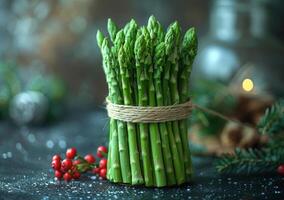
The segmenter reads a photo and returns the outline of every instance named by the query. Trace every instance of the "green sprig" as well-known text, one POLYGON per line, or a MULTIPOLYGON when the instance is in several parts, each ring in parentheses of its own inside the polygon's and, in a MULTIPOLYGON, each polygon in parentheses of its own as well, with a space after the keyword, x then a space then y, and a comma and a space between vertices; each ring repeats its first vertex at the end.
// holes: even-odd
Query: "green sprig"
POLYGON ((284 151, 283 147, 278 147, 273 146, 260 149, 236 149, 234 155, 227 154, 218 159, 215 164, 217 171, 221 173, 240 174, 249 174, 269 172, 275 172, 277 167, 284 162, 284 151))
POLYGON ((258 125, 259 132, 262 134, 271 136, 269 143, 263 147, 258 149, 236 149, 234 155, 225 154, 218 159, 215 164, 217 171, 221 173, 247 174, 269 172, 274 172, 279 165, 284 163, 284 142, 281 134, 283 131, 284 125, 283 100, 280 100, 266 110, 264 115, 262 116, 258 125))
POLYGON ((280 132, 284 130, 284 100, 280 100, 273 105, 270 108, 266 109, 265 113, 261 118, 257 126, 258 129, 261 134, 275 135, 280 133, 280 132))

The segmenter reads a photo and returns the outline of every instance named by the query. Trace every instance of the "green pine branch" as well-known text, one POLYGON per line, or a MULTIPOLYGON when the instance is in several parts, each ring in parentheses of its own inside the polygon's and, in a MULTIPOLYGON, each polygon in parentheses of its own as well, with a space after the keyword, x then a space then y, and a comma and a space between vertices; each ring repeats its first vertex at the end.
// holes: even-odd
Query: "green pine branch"
POLYGON ((218 172, 228 174, 252 174, 268 172, 274 172, 277 167, 284 162, 284 149, 280 146, 269 146, 265 148, 259 149, 236 149, 234 155, 230 154, 224 155, 216 161, 215 165, 218 172))
POLYGON ((261 118, 257 126, 258 129, 261 134, 273 135, 278 134, 284 129, 284 100, 280 100, 271 106, 270 108, 266 109, 265 113, 261 118))
POLYGON ((251 174, 267 172, 274 172, 279 165, 284 163, 284 141, 281 132, 283 132, 284 126, 284 101, 280 100, 271 106, 270 108, 266 109, 265 114, 261 118, 257 126, 258 130, 261 134, 272 136, 270 142, 262 148, 258 149, 236 149, 234 154, 226 154, 222 156, 215 162, 215 166, 218 172, 222 173, 241 174, 251 174))

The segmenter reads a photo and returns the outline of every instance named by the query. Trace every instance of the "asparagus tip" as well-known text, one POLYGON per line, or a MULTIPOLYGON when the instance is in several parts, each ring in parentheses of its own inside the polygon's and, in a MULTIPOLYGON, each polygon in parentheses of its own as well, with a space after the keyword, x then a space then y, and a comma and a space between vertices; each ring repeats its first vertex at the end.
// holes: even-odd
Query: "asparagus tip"
POLYGON ((101 31, 99 30, 98 30, 96 35, 97 43, 100 48, 102 47, 102 42, 103 44, 104 37, 101 31))

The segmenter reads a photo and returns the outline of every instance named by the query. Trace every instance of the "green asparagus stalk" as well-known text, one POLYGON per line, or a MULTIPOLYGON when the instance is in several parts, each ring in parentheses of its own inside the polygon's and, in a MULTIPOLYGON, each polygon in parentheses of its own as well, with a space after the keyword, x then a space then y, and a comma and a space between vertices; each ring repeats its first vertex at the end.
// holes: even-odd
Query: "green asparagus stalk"
MULTIPOLYGON (((114 57, 114 66, 118 66, 118 52, 120 48, 124 43, 124 40, 125 36, 122 30, 119 31, 117 25, 110 19, 108 19, 108 32, 110 37, 113 44, 113 45, 111 48, 112 53, 114 57)), ((119 69, 119 67, 115 67, 116 74, 120 74, 119 69)), ((118 79, 119 85, 120 89, 121 87, 121 83, 120 79, 118 79)))
MULTIPOLYGON (((124 49, 126 54, 128 55, 129 60, 129 64, 128 69, 130 74, 131 74, 129 78, 130 79, 131 87, 131 95, 133 99, 133 105, 138 105, 137 103, 138 99, 137 84, 136 76, 135 61, 134 49, 134 45, 136 38, 136 34, 138 25, 136 23, 133 19, 128 23, 128 26, 124 27, 123 32, 124 30, 125 36, 124 49)), ((132 125, 135 126, 136 130, 138 147, 138 152, 141 152, 140 141, 140 135, 138 127, 138 125, 134 124, 132 125)), ((140 162, 142 162, 142 156, 139 156, 140 162)))
MULTIPOLYGON (((181 32, 180 27, 177 22, 176 22, 171 25, 175 33, 175 44, 173 50, 172 48, 172 53, 168 60, 171 64, 171 68, 170 70, 171 74, 170 79, 170 88, 171 100, 171 104, 180 104, 178 88, 177 84, 179 65, 178 61, 179 57, 180 37, 181 32)), ((181 161, 182 159, 183 161, 184 157, 183 147, 182 143, 179 129, 179 125, 178 121, 173 121, 173 131, 175 136, 175 140, 177 145, 181 161)), ((184 166, 181 166, 182 171, 184 171, 184 166)))
MULTIPOLYGON (((132 184, 140 184, 144 183, 140 165, 139 153, 138 149, 137 138, 136 128, 134 124, 132 123, 127 123, 128 139, 129 146, 130 160, 132 179, 132 184)), ((126 53, 123 47, 121 47, 118 54, 118 58, 122 83, 124 102, 125 105, 133 105, 133 99, 131 95, 131 86, 129 70, 130 66, 129 65, 129 57, 126 53)))
POLYGON ((124 34, 126 35, 128 30, 130 26, 130 22, 126 23, 126 24, 123 29, 124 34))
MULTIPOLYGON (((135 45, 135 54, 137 79, 138 101, 138 105, 141 106, 148 106, 147 83, 146 70, 145 63, 144 58, 145 60, 145 55, 146 43, 143 36, 141 32, 137 34, 137 39, 135 45)), ((153 166, 151 158, 151 153, 148 124, 144 123, 141 123, 137 126, 139 126, 140 137, 141 149, 142 160, 143 164, 143 168, 145 184, 147 186, 152 186, 154 185, 153 178, 153 166)))
MULTIPOLYGON (((169 28, 165 36, 166 54, 166 62, 164 70, 163 78, 163 92, 166 96, 166 94, 171 94, 171 92, 170 88, 174 88, 172 86, 172 79, 170 74, 172 73, 172 67, 175 63, 177 58, 177 54, 178 52, 176 46, 178 37, 176 29, 177 28, 175 24, 174 24, 169 27, 169 28)), ((170 141, 171 146, 173 155, 175 152, 175 148, 177 148, 178 152, 178 157, 175 157, 176 160, 174 161, 176 169, 177 182, 180 184, 184 183, 185 179, 184 165, 183 160, 183 150, 181 140, 179 134, 179 130, 178 123, 176 122, 168 122, 167 125, 169 133, 170 141), (179 175, 177 175, 178 172, 179 175)), ((170 98, 165 99, 165 105, 171 105, 173 104, 172 99, 172 96, 176 96, 176 91, 172 91, 175 92, 174 94, 172 94, 170 98)), ((174 101, 176 99, 174 98, 173 98, 174 101)))
POLYGON ((118 28, 114 22, 109 18, 108 21, 108 25, 107 23, 108 30, 110 37, 111 41, 114 43, 116 37, 117 31, 118 33, 118 28))
MULTIPOLYGON (((131 174, 130 165, 129 150, 128 139, 127 124, 124 122, 119 121, 118 125, 119 145, 120 158, 122 175, 123 181, 125 183, 131 183, 131 174)), ((120 75, 120 70, 118 60, 118 54, 119 50, 123 45, 125 37, 123 32, 122 30, 117 33, 116 38, 114 43, 115 45, 113 49, 113 50, 116 54, 116 66, 117 76, 119 77, 120 75)), ((122 82, 120 78, 119 79, 118 77, 120 87, 122 91, 122 82)), ((125 103, 122 100, 121 104, 125 103)))
POLYGON ((114 43, 113 52, 114 52, 116 57, 118 58, 118 54, 120 49, 124 44, 125 39, 125 35, 123 31, 124 30, 121 30, 117 32, 114 43))
MULTIPOLYGON (((126 123, 121 121, 117 120, 117 125, 119 153, 121 169, 121 171, 123 183, 131 183, 131 177, 130 164, 129 153, 127 133, 127 128, 126 123)), ((124 35, 123 31, 117 31, 117 27, 113 21, 109 20, 108 23, 108 30, 109 34, 113 41, 114 45, 112 48, 112 52, 115 58, 114 61, 114 65, 116 76, 117 81, 121 92, 122 90, 122 84, 120 78, 117 78, 120 76, 120 72, 118 64, 118 60, 117 60, 119 48, 123 46, 124 40, 124 35)), ((121 95, 121 101, 117 102, 119 104, 123 104, 122 92, 118 95, 121 95)))
MULTIPOLYGON (((124 44, 125 39, 125 35, 123 31, 123 29, 118 31, 115 37, 114 44, 112 48, 113 55, 115 56, 115 63, 116 69, 115 67, 116 73, 117 74, 121 75, 120 74, 120 70, 118 60, 118 54, 119 50, 124 44)), ((120 78, 118 78, 119 82, 119 85, 121 89, 122 87, 122 83, 120 78)))
MULTIPOLYGON (((98 30, 96 35, 97 43, 101 51, 101 55, 103 55, 102 46, 103 42, 105 38, 105 37, 101 31, 99 30, 98 30)), ((103 67, 105 75, 109 74, 108 73, 108 68, 106 67, 105 60, 103 60, 103 67)), ((108 77, 109 76, 106 76, 106 80, 108 84, 108 88, 110 92, 110 81, 108 77)))
MULTIPOLYGON (((111 126, 109 126, 109 145, 108 156, 107 173, 107 177, 109 180, 113 180, 111 170, 112 163, 111 160, 112 146, 111 141, 112 143, 112 133, 113 125, 111 126)), ((103 55, 102 50, 102 45, 103 41, 105 38, 101 31, 99 30, 98 29, 96 37, 98 46, 101 50, 102 55, 103 55)), ((108 74, 107 69, 105 65, 105 61, 103 59, 103 68, 106 75, 108 74)), ((108 89, 109 91, 111 90, 110 85, 108 78, 108 76, 106 76, 107 81, 108 85, 108 89)), ((108 98, 110 98, 109 96, 108 98)))
POLYGON ((103 41, 105 38, 101 31, 99 30, 98 30, 96 35, 97 43, 100 49, 102 46, 103 41))
MULTIPOLYGON (((164 39, 163 31, 160 24, 159 23, 154 17, 155 16, 151 16, 148 21, 147 29, 148 29, 150 36, 153 48, 153 53, 152 51, 153 56, 154 74, 154 86, 155 86, 157 106, 163 106, 163 95, 161 83, 161 78, 162 80, 161 74, 163 67, 165 63, 165 45, 163 41, 164 39)), ((164 158, 164 162, 166 170, 167 180, 167 185, 172 185, 176 184, 176 181, 173 167, 172 156, 170 148, 167 128, 166 123, 162 123, 158 124, 161 135, 162 145, 162 149, 164 158)))
MULTIPOLYGON (((197 53, 197 38, 196 33, 194 28, 190 28, 185 34, 182 44, 181 51, 180 55, 181 55, 180 61, 181 65, 182 68, 180 73, 179 74, 179 84, 180 102, 183 103, 189 100, 189 78, 191 73, 192 65, 194 59, 197 53)), ((190 150, 188 144, 188 140, 187 136, 188 132, 188 121, 189 120, 185 119, 179 122, 180 130, 182 138, 184 150, 184 158, 186 174, 187 181, 189 181, 192 175, 192 163, 190 154, 190 150)))
POLYGON ((150 16, 149 20, 148 21, 147 28, 148 32, 149 30, 150 40, 152 44, 152 53, 154 53, 155 49, 155 47, 159 45, 160 43, 164 41, 164 32, 162 27, 158 21, 156 20, 154 16, 150 16))
MULTIPOLYGON (((166 178, 165 169, 164 165, 163 160, 162 148, 160 132, 157 123, 151 123, 149 124, 150 132, 150 139, 151 143, 153 160, 154 166, 154 170, 156 178, 156 185, 159 187, 166 186, 167 182, 166 178)), ((151 57, 151 52, 152 46, 149 33, 147 29, 144 26, 142 29, 142 33, 144 38, 146 42, 145 57, 145 66, 148 73, 148 84, 149 106, 156 106, 156 93, 154 85, 153 76, 153 65, 151 57)))
MULTIPOLYGON (((157 106, 163 106, 164 104, 164 94, 163 94, 161 82, 162 78, 161 74, 162 74, 163 67, 165 63, 165 45, 162 41, 155 49, 154 60, 154 67, 155 71, 154 76, 155 88, 156 92, 157 106)), ((170 147, 169 136, 166 123, 160 123, 159 126, 161 134, 162 144, 163 153, 165 165, 166 166, 167 182, 168 185, 172 185, 176 184, 176 180, 173 165, 173 160, 172 153, 170 147)), ((178 154, 177 149, 173 155, 178 157, 178 154)), ((179 175, 178 172, 177 175, 179 175)))
POLYGON ((129 23, 127 27, 125 27, 124 32, 126 32, 125 37, 125 41, 124 48, 129 57, 130 61, 130 68, 129 68, 131 76, 130 75, 130 80, 132 84, 132 96, 134 100, 134 105, 138 105, 138 97, 137 84, 136 71, 135 62, 134 47, 136 38, 137 30, 138 26, 134 20, 132 19, 129 23))
MULTIPOLYGON (((107 39, 104 39, 103 43, 102 44, 102 52, 104 63, 106 70, 106 75, 109 82, 110 93, 109 98, 111 98, 111 101, 115 103, 121 102, 122 100, 121 98, 119 86, 116 78, 117 76, 114 69, 114 59, 110 48, 107 39)), ((111 146, 112 144, 111 159, 111 172, 110 177, 114 179, 112 180, 115 182, 121 182, 122 180, 121 176, 119 155, 118 144, 117 122, 116 120, 112 119, 110 121, 110 126, 112 133, 111 138, 112 136, 111 146)))

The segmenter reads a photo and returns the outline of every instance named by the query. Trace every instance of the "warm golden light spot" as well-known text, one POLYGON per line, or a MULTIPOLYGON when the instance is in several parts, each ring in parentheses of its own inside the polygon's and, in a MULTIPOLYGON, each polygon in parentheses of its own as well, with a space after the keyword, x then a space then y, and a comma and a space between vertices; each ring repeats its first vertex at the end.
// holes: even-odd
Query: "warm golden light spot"
POLYGON ((254 86, 254 84, 252 80, 250 79, 244 79, 242 83, 242 87, 244 91, 249 92, 253 90, 254 86))

